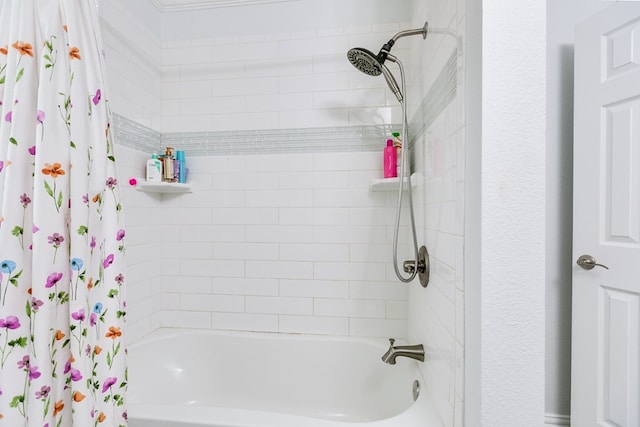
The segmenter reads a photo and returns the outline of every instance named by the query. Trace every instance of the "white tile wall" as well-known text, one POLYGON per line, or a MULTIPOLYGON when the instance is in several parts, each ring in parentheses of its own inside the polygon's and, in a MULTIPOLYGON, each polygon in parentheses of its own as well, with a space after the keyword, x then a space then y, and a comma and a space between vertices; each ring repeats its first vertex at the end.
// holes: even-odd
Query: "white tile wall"
POLYGON ((384 80, 360 75, 347 61, 346 53, 349 48, 359 45, 379 46, 400 28, 400 22, 356 28, 335 28, 330 31, 312 30, 301 33, 271 34, 267 36, 236 37, 164 42, 162 52, 162 101, 165 106, 162 112, 162 132, 243 130, 384 124, 398 123, 399 119, 399 107, 393 96, 389 96, 384 80))
POLYGON ((414 58, 410 93, 422 93, 422 99, 410 100, 414 113, 411 122, 412 129, 422 129, 415 137, 418 145, 415 150, 419 157, 416 166, 424 175, 423 191, 419 196, 423 217, 418 220, 421 225, 420 239, 425 242, 430 252, 432 272, 429 287, 425 290, 416 285, 410 288, 408 302, 408 341, 423 343, 427 350, 426 362, 421 365, 428 390, 444 425, 463 425, 464 377, 464 289, 463 265, 464 259, 464 146, 465 140, 464 91, 461 85, 464 74, 463 57, 458 55, 457 75, 455 96, 443 111, 435 117, 420 116, 426 112, 418 106, 429 94, 441 90, 439 76, 452 54, 462 54, 457 49, 458 37, 464 36, 464 4, 443 0, 415 1, 413 27, 421 26, 427 16, 430 29, 437 29, 438 33, 430 33, 426 41, 412 40, 411 53, 414 58))
MULTIPOLYGON (((135 340, 157 327, 186 327, 387 337, 390 332, 399 337, 405 336, 407 287, 386 278, 391 249, 391 241, 385 226, 393 220, 393 199, 368 190, 369 180, 379 177, 380 152, 340 154, 281 154, 191 158, 195 192, 179 196, 148 194, 126 188, 125 195, 129 244, 129 272, 137 280, 130 284, 131 339, 135 340)), ((140 178, 146 154, 120 146, 125 162, 119 166, 122 179, 132 176, 140 178)))
MULTIPOLYGON (((379 177, 379 153, 274 154, 197 157, 188 160, 197 191, 186 196, 157 196, 126 189, 129 280, 129 339, 133 341, 160 326, 388 337, 404 337, 425 344, 428 358, 423 367, 426 383, 445 425, 463 425, 464 283, 463 271, 464 87, 459 83, 456 97, 437 118, 413 116, 457 46, 464 24, 463 2, 443 0, 415 0, 412 22, 314 29, 305 32, 196 40, 159 42, 153 31, 124 29, 135 17, 119 20, 123 6, 115 2, 112 10, 101 13, 108 24, 104 32, 115 111, 159 131, 174 132, 273 129, 400 123, 400 111, 382 79, 369 78, 355 71, 345 59, 345 50, 356 45, 375 49, 399 29, 421 27, 427 18, 431 28, 453 31, 430 33, 427 42, 419 39, 399 43, 394 51, 408 68, 412 128, 427 120, 430 125, 417 136, 418 169, 425 177, 416 195, 420 239, 430 248, 433 268, 431 285, 426 291, 414 284, 406 286, 394 279, 390 260, 395 195, 368 192, 368 180, 379 177)), ((121 178, 142 175, 143 154, 119 146, 126 160, 120 164, 121 178)), ((402 218, 402 245, 408 241, 407 218, 402 218)), ((459 82, 465 72, 462 57, 457 68, 459 82)))

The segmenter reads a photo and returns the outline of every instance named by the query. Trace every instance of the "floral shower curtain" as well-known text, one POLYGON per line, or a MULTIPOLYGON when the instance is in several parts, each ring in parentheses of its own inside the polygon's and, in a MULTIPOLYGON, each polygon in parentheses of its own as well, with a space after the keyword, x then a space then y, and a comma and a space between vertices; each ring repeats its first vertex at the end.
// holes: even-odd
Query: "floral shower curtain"
POLYGON ((110 115, 105 97, 105 85, 96 4, 88 0, 0 0, 0 426, 126 426, 124 396, 127 385, 124 332, 125 304, 123 292, 125 236, 110 128, 110 115))

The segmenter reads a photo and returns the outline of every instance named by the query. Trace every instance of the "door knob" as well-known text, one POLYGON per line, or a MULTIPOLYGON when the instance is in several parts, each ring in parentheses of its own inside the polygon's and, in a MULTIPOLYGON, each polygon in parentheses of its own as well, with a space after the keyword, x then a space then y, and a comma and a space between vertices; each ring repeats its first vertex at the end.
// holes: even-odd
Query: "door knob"
POLYGON ((580 267, 586 270, 590 270, 597 266, 607 269, 609 269, 608 267, 602 264, 597 263, 594 257, 590 255, 583 255, 578 258, 577 263, 580 267))

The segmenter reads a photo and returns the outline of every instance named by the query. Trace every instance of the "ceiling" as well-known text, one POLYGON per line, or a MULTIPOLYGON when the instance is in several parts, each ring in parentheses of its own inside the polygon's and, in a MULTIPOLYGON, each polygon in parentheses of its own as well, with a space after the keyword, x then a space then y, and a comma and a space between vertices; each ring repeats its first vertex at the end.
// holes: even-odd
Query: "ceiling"
POLYGON ((183 11, 227 7, 253 5, 271 3, 278 3, 297 0, 149 0, 156 8, 162 12, 183 11))

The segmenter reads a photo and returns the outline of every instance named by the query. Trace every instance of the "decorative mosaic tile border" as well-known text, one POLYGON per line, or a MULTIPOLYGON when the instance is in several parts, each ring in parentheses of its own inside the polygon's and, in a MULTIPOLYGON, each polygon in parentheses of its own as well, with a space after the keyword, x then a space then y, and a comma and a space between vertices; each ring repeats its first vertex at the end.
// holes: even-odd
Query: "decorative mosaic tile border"
POLYGON ((409 126, 409 138, 410 146, 416 143, 418 139, 422 138, 427 130, 455 97, 457 92, 457 51, 454 51, 450 57, 412 117, 409 126))
POLYGON ((117 114, 112 114, 112 120, 115 143, 121 145, 141 151, 150 153, 158 152, 161 140, 161 133, 153 130, 132 120, 126 118, 117 114))
MULTIPOLYGON (((240 131, 202 132, 167 133, 162 134, 127 118, 114 114, 113 119, 114 134, 116 143, 148 153, 160 152, 163 147, 169 146, 181 149, 189 156, 301 153, 328 152, 334 151, 349 152, 379 151, 383 141, 393 132, 401 128, 401 124, 387 125, 357 126, 310 128, 240 131)), ((454 52, 423 100, 411 120, 409 127, 409 142, 411 146, 421 142, 428 128, 456 95, 457 79, 457 52, 454 52)))

